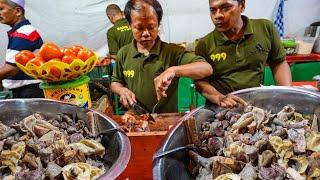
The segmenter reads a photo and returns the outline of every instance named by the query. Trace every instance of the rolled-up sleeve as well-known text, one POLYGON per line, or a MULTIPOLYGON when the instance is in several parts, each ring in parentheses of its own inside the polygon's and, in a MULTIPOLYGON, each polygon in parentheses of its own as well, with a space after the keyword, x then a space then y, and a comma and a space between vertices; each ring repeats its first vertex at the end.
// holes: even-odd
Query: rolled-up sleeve
POLYGON ((205 62, 205 59, 203 57, 199 56, 196 55, 190 52, 183 52, 179 57, 179 65, 183 65, 192 63, 197 62, 205 62))
POLYGON ((272 23, 270 23, 271 33, 270 37, 271 41, 271 48, 268 57, 267 62, 271 68, 282 62, 285 61, 285 51, 283 46, 279 35, 275 27, 272 23))
POLYGON ((200 40, 197 45, 195 49, 195 54, 202 57, 206 59, 207 57, 206 47, 205 43, 201 40, 200 40))

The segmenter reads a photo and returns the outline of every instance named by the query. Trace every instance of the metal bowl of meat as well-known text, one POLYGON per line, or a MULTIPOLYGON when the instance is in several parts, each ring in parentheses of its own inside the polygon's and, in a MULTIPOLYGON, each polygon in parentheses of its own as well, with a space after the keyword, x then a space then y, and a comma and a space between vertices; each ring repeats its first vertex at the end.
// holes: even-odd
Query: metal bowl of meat
POLYGON ((225 109, 214 106, 201 107, 184 116, 179 124, 170 131, 154 155, 153 166, 153 179, 162 179, 299 179, 312 178, 319 179, 320 173, 320 103, 320 93, 296 88, 284 87, 260 87, 241 90, 233 93, 250 103, 249 106, 232 109, 225 109))
POLYGON ((126 167, 130 158, 131 152, 131 147, 128 137, 123 133, 116 129, 120 129, 119 125, 109 118, 95 111, 78 107, 74 105, 63 103, 57 101, 44 99, 12 99, 14 100, 0 100, 0 179, 12 178, 13 179, 114 179, 119 176, 126 167))

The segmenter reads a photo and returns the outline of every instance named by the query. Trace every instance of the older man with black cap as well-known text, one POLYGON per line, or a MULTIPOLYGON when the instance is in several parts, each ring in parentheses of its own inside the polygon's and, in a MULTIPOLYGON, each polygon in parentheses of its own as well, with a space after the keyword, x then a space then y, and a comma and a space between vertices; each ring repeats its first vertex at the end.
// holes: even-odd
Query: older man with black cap
POLYGON ((0 0, 0 22, 7 25, 11 26, 11 30, 7 31, 8 37, 8 46, 5 59, 5 65, 0 68, 0 78, 2 82, 3 87, 12 91, 14 98, 31 98, 44 97, 42 91, 39 87, 40 80, 33 80, 17 68, 15 61, 15 57, 20 51, 25 50, 34 51, 40 48, 43 43, 42 39, 39 34, 36 30, 24 16, 25 10, 25 0, 0 0))

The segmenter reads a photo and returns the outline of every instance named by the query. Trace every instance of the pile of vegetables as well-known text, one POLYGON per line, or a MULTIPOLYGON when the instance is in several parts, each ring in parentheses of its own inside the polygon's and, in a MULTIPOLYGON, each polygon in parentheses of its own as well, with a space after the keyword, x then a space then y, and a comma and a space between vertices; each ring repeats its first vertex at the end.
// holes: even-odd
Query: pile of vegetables
POLYGON ((97 62, 98 58, 96 54, 91 50, 83 47, 79 45, 75 45, 70 47, 66 47, 60 48, 54 43, 49 42, 43 44, 40 49, 39 53, 35 54, 31 51, 25 50, 20 51, 15 57, 16 64, 23 72, 32 77, 36 79, 42 79, 50 81, 64 81, 74 79, 91 71, 94 67, 97 62))

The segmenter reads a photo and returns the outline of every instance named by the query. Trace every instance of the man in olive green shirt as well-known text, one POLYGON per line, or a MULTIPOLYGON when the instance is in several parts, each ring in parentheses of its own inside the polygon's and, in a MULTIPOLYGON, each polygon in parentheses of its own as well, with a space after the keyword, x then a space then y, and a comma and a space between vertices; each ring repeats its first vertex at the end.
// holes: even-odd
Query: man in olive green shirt
POLYGON ((113 92, 119 94, 121 103, 127 107, 137 102, 151 113, 154 106, 156 107, 155 112, 159 113, 170 112, 177 112, 177 94, 178 78, 183 76, 195 79, 200 79, 210 75, 212 72, 212 67, 202 57, 196 56, 185 51, 185 49, 176 45, 163 42, 158 37, 159 26, 162 16, 162 8, 158 1, 154 0, 129 0, 125 8, 125 14, 132 29, 134 37, 134 41, 130 44, 125 46, 118 52, 116 66, 113 73, 111 88, 113 92))
POLYGON ((213 75, 208 78, 209 82, 205 81, 198 81, 196 84, 198 88, 209 101, 224 107, 234 107, 240 104, 246 104, 243 100, 238 97, 228 94, 234 91, 246 88, 256 87, 262 84, 264 67, 266 63, 271 67, 276 81, 278 85, 291 86, 291 76, 290 69, 285 59, 285 52, 278 34, 272 22, 262 19, 249 19, 245 16, 240 15, 244 11, 245 5, 245 0, 209 0, 211 18, 215 26, 215 30, 211 32, 200 40, 196 48, 196 54, 205 58, 211 65, 213 69, 213 75))
POLYGON ((106 9, 106 13, 109 19, 114 26, 110 28, 107 32, 107 36, 109 51, 109 55, 111 58, 116 60, 116 57, 117 53, 120 49, 122 47, 130 43, 133 39, 132 31, 131 30, 130 26, 127 21, 124 17, 124 15, 119 6, 115 4, 109 4, 106 9))

